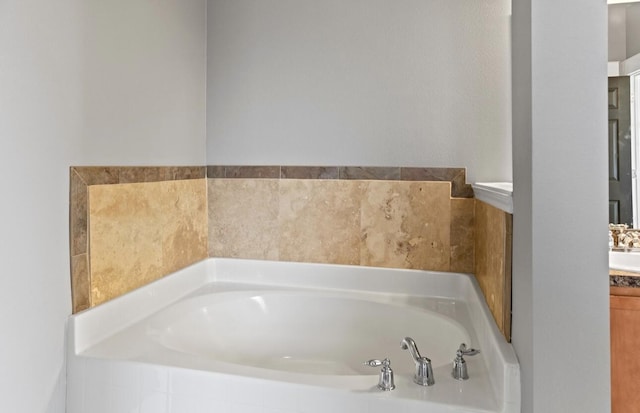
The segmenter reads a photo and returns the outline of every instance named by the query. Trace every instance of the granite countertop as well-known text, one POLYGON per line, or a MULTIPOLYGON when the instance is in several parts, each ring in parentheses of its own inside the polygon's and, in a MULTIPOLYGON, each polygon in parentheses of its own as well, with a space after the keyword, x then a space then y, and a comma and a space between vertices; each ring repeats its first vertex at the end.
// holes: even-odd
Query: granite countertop
POLYGON ((609 273, 610 277, 610 287, 623 287, 640 288, 640 273, 610 269, 609 273))

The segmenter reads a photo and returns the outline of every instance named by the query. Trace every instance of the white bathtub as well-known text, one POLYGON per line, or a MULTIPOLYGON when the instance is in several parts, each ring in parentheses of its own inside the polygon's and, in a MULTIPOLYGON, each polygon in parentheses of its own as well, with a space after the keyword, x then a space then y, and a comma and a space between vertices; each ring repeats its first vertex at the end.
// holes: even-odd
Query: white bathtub
POLYGON ((422 412, 520 412, 519 368, 512 347, 499 335, 473 277, 460 274, 328 265, 221 259, 209 259, 112 301, 71 317, 69 324, 68 389, 67 413, 102 412, 263 412, 280 413, 385 411, 422 412), (405 335, 414 338, 422 354, 432 359, 436 384, 428 388, 413 384, 413 360, 399 345, 405 335), (461 342, 480 349, 481 354, 467 358, 470 380, 458 382, 450 376, 452 358, 461 342), (363 366, 365 360, 389 357, 395 374, 396 390, 381 393, 376 387, 379 369, 363 366))

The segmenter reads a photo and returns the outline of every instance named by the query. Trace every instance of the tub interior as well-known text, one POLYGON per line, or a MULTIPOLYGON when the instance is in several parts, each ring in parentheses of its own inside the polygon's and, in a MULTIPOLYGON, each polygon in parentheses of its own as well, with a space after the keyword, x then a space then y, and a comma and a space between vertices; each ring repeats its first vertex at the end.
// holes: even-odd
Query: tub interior
MULTIPOLYGON (((449 364, 459 343, 473 344, 469 332, 457 321, 441 313, 425 308, 376 301, 375 296, 367 297, 344 293, 274 290, 269 291, 248 290, 199 295, 180 302, 152 317, 147 323, 149 334, 161 345, 169 349, 207 359, 261 368, 310 374, 349 375, 372 374, 376 371, 362 364, 366 360, 376 358, 390 358, 399 371, 411 371, 410 354, 400 349, 400 341, 407 336, 414 338, 423 354, 431 359, 434 367, 449 364)), ((466 311, 463 304, 450 300, 443 300, 438 307, 459 312, 466 311)))
POLYGON ((400 294, 279 287, 275 288, 263 285, 225 282, 212 282, 200 288, 188 296, 139 321, 101 341, 84 352, 88 356, 118 358, 148 362, 153 361, 175 366, 190 365, 215 370, 223 366, 239 366, 246 370, 276 371, 294 374, 340 376, 375 375, 378 370, 362 364, 367 360, 389 358, 397 374, 413 374, 413 364, 409 352, 401 350, 400 343, 407 335, 415 340, 422 355, 431 359, 434 368, 449 366, 459 345, 477 346, 466 302, 444 297, 424 297, 400 294))

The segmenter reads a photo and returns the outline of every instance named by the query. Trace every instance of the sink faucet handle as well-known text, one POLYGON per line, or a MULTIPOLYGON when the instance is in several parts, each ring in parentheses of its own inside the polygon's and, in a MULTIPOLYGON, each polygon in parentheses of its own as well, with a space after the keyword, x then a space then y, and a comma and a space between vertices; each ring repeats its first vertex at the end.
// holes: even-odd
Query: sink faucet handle
POLYGON ((466 343, 462 343, 459 348, 456 352, 456 357, 453 362, 452 377, 458 380, 466 380, 469 378, 467 368, 466 362, 463 356, 472 356, 477 354, 481 351, 473 348, 467 349, 466 343))
POLYGON ((392 370, 390 366, 391 361, 387 358, 382 360, 376 359, 369 360, 364 362, 363 364, 372 367, 377 367, 382 366, 380 373, 379 380, 377 388, 384 391, 389 391, 395 389, 394 379, 394 375, 392 370))

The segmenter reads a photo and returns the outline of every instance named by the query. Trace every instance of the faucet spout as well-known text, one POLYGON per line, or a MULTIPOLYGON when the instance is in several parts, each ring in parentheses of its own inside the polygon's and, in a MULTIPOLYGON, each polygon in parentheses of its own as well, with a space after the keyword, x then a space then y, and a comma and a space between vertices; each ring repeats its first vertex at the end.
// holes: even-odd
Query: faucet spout
POLYGON ((415 363, 415 368, 414 383, 424 386, 432 386, 435 382, 430 358, 421 356, 413 339, 409 337, 405 337, 401 343, 401 348, 409 351, 415 363))
POLYGON ((414 340, 410 337, 406 337, 402 340, 401 344, 401 348, 404 350, 409 350, 410 353, 413 359, 416 363, 420 362, 422 358, 419 352, 416 344, 414 340))

